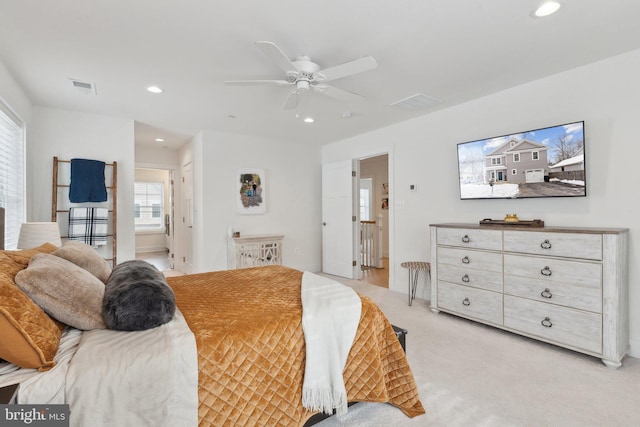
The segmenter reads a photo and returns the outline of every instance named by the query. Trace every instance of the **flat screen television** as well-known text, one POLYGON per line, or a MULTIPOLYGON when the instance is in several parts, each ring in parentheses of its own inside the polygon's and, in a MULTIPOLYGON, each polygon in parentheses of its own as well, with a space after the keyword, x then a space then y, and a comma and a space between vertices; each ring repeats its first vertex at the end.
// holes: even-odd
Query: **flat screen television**
POLYGON ((584 121, 570 123, 462 143, 457 144, 460 196, 461 200, 476 199, 506 199, 556 197, 586 197, 586 175, 584 149, 584 121))

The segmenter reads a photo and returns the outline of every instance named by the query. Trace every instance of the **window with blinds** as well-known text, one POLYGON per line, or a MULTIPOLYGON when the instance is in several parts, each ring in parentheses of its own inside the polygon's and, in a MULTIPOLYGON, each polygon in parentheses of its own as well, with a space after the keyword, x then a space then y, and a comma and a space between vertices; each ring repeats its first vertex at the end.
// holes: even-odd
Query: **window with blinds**
POLYGON ((25 158, 24 123, 9 107, 0 100, 0 206, 5 208, 5 249, 16 249, 20 228, 25 219, 25 187, 24 183, 25 165, 25 158))
POLYGON ((134 190, 135 194, 135 231, 156 230, 163 229, 164 225, 164 184, 161 182, 136 182, 134 190))

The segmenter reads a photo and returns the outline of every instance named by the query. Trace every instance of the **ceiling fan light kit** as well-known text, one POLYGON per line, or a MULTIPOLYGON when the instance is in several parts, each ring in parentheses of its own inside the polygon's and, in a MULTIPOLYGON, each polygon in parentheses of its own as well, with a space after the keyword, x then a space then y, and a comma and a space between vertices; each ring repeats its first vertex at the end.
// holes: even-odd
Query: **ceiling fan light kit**
POLYGON ((240 80, 224 81, 228 85, 293 85, 294 87, 289 93, 288 97, 283 106, 284 110, 297 108, 301 96, 310 90, 339 100, 358 101, 365 98, 361 95, 326 84, 328 82, 377 68, 377 63, 375 59, 368 56, 335 66, 323 69, 308 56, 301 55, 291 61, 275 43, 267 41, 258 41, 254 44, 268 57, 285 72, 284 80, 240 80))

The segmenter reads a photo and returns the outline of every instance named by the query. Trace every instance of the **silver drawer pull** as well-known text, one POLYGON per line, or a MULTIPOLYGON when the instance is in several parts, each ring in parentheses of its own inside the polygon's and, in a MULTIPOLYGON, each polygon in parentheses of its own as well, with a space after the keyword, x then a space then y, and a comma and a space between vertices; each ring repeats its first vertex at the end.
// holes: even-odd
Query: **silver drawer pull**
POLYGON ((542 291, 540 295, 544 298, 550 299, 552 298, 552 294, 550 290, 547 288, 545 288, 544 291, 542 291))
POLYGON ((543 240, 545 241, 540 244, 541 248, 546 249, 551 249, 552 246, 548 239, 547 240, 543 240))
POLYGON ((466 257, 462 258, 461 262, 464 264, 469 264, 470 262, 470 260, 468 256, 464 256, 466 257))
POLYGON ((470 240, 469 236, 465 234, 462 239, 461 239, 463 243, 469 243, 470 241, 470 240))
POLYGON ((547 276, 547 277, 552 275, 552 273, 549 266, 545 266, 541 271, 541 273, 543 276, 547 276))
POLYGON ((464 301, 463 299, 462 303, 464 306, 469 306, 471 304, 469 299, 468 298, 464 298, 464 301))
POLYGON ((469 276, 466 273, 461 279, 463 282, 468 283, 470 280, 469 276))
POLYGON ((549 317, 545 317, 541 322, 541 325, 545 327, 550 328, 552 327, 552 322, 551 322, 549 317))

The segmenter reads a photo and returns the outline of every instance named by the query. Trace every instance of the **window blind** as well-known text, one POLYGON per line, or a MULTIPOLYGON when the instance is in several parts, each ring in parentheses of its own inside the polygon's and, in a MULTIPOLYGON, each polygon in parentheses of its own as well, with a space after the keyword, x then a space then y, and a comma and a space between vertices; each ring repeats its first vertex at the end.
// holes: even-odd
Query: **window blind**
POLYGON ((24 185, 25 157, 24 124, 10 108, 0 100, 0 206, 5 207, 5 249, 16 249, 20 228, 25 219, 25 192, 24 185))

